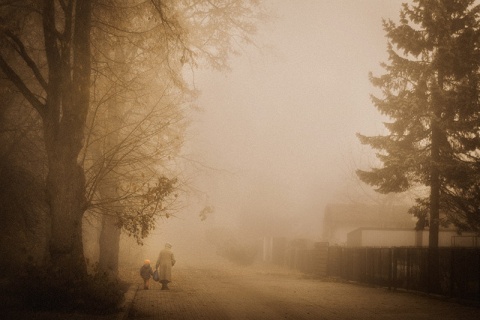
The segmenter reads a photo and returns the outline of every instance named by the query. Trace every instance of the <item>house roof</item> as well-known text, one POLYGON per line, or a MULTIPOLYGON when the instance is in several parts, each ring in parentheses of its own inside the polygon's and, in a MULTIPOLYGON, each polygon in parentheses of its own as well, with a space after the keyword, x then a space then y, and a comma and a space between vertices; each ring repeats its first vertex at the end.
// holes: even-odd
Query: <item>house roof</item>
POLYGON ((324 222, 327 224, 353 224, 370 222, 372 227, 376 225, 388 223, 394 227, 396 226, 401 227, 414 226, 415 222, 412 217, 408 212, 409 206, 388 206, 378 205, 356 204, 330 204, 326 206, 324 214, 324 222))

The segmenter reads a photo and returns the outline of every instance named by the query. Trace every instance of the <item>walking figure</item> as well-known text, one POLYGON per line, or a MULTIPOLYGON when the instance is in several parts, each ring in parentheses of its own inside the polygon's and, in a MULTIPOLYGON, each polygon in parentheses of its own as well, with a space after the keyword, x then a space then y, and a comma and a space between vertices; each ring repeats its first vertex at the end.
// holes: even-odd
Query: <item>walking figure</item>
POLYGON ((159 281, 162 285, 161 290, 169 290, 168 283, 171 282, 171 274, 172 268, 176 261, 175 261, 173 252, 171 250, 172 245, 166 242, 165 249, 161 250, 156 263, 156 268, 158 271, 159 281))
POLYGON ((147 290, 149 289, 149 281, 153 273, 152 267, 150 265, 150 259, 149 261, 148 259, 144 261, 144 265, 141 267, 140 271, 140 275, 144 281, 144 289, 147 290))

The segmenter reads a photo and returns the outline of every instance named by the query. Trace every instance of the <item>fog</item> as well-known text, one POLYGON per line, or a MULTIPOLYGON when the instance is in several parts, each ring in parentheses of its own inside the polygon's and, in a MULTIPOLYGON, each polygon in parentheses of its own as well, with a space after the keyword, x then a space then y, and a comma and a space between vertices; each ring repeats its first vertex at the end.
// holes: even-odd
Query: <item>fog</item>
POLYGON ((382 26, 382 17, 397 21, 402 0, 314 0, 288 1, 267 1, 272 18, 259 28, 255 46, 241 47, 240 55, 230 58, 231 70, 226 73, 203 68, 195 73, 191 83, 201 92, 196 104, 200 110, 190 113, 192 121, 183 153, 183 160, 194 169, 187 170, 189 182, 187 202, 174 218, 160 221, 158 227, 146 242, 144 250, 157 253, 167 240, 174 245, 174 250, 185 256, 207 242, 204 235, 212 228, 224 227, 239 233, 241 237, 256 239, 266 236, 283 236, 321 241, 323 209, 329 203, 361 201, 362 187, 355 178, 354 170, 372 160, 371 151, 359 145, 355 133, 376 134, 383 130, 382 119, 370 101, 370 95, 375 91, 368 78, 368 72, 381 73, 380 63, 387 60, 385 35, 382 26), (203 222, 198 215, 206 205, 215 208, 203 222))

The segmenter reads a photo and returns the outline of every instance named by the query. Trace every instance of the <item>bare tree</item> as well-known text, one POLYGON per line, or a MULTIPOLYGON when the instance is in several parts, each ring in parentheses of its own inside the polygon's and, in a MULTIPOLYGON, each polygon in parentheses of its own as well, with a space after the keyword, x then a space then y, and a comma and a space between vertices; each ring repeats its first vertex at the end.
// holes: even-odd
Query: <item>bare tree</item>
POLYGON ((38 2, 28 2, 22 6, 16 6, 16 2, 2 6, 1 18, 4 26, 1 33, 2 47, 0 54, 0 68, 8 79, 12 82, 42 118, 45 147, 48 157, 48 172, 46 180, 47 200, 50 208, 51 224, 51 237, 49 243, 50 254, 54 269, 70 270, 68 277, 86 275, 81 235, 81 220, 86 206, 84 176, 82 168, 78 165, 77 158, 83 146, 84 129, 89 105, 90 85, 90 31, 91 5, 90 1, 63 1, 58 3, 52 0, 38 2), (40 30, 44 31, 41 39, 31 36, 40 30), (13 16, 7 15, 15 9, 19 10, 13 16), (30 78, 35 78, 35 83, 31 84, 30 78))
MULTIPOLYGON (((122 226, 140 239, 148 234, 158 214, 167 216, 165 201, 172 192, 176 177, 168 165, 181 146, 182 134, 186 124, 183 109, 184 103, 195 94, 187 85, 182 73, 187 65, 193 69, 205 61, 214 68, 225 69, 230 54, 235 53, 236 41, 249 41, 257 18, 255 13, 259 3, 254 0, 191 0, 187 1, 131 0, 67 0, 17 1, 0 1, 0 69, 2 73, 37 113, 43 129, 43 139, 46 156, 46 199, 49 211, 48 239, 50 263, 48 268, 68 283, 87 276, 82 239, 82 222, 86 208, 99 209, 104 217, 105 232, 103 240, 111 236, 111 243, 118 241, 118 226, 122 226)), ((107 260, 104 268, 115 268, 115 251, 107 260)))
POLYGON ((179 172, 172 159, 179 154, 187 124, 185 106, 195 95, 183 79, 184 66, 196 67, 202 59, 213 68, 226 69, 229 54, 235 51, 231 41, 236 38, 249 42, 249 35, 254 32, 253 15, 257 3, 253 1, 191 1, 186 3, 151 1, 132 1, 129 7, 119 6, 116 1, 101 1, 96 8, 96 18, 93 25, 94 69, 94 92, 92 102, 91 134, 88 141, 85 166, 88 178, 88 193, 91 205, 91 212, 98 214, 101 220, 99 267, 100 271, 115 272, 118 267, 118 245, 121 227, 140 243, 154 227, 156 218, 172 216, 176 210, 170 204, 176 202, 179 190, 187 183, 178 178, 179 172))

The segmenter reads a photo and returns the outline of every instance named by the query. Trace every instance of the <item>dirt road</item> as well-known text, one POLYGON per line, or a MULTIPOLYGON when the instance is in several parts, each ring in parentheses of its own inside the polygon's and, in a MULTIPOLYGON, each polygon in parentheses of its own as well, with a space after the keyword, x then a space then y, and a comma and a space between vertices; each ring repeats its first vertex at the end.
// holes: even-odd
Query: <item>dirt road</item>
POLYGON ((279 269, 232 268, 221 265, 200 268, 186 267, 174 269, 174 280, 169 291, 161 291, 158 283, 154 283, 149 290, 138 289, 130 314, 128 319, 340 319, 480 319, 480 308, 464 306, 456 303, 410 293, 389 291, 383 288, 374 288, 358 285, 318 279, 310 279, 298 274, 279 269))

